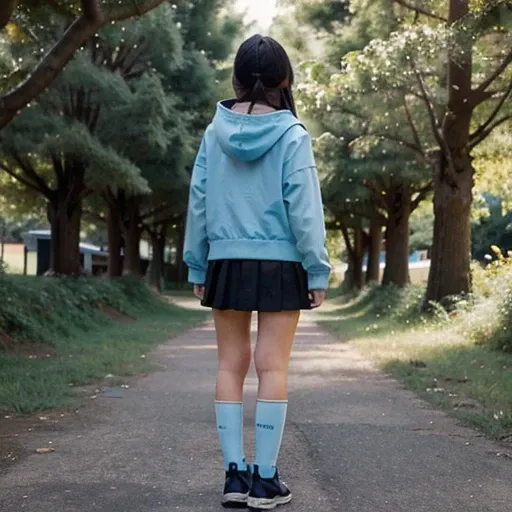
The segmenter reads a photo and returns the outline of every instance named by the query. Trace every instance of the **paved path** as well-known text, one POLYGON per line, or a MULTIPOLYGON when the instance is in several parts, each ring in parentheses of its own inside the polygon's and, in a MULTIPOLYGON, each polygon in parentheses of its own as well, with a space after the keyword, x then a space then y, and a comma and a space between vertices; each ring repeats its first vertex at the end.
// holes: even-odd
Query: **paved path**
MULTIPOLYGON (((293 357, 289 417, 281 459, 282 473, 294 492, 295 502, 284 509, 289 511, 392 512, 505 512, 512 510, 512 460, 497 456, 500 447, 455 424, 452 420, 435 411, 382 374, 374 370, 346 345, 331 338, 310 321, 313 317, 308 314, 301 324, 293 357)), ((5 512, 167 512, 171 511, 196 512, 217 511, 222 478, 213 412, 212 389, 215 371, 215 346, 212 325, 207 323, 157 349, 155 356, 162 370, 134 382, 123 399, 98 398, 77 413, 74 422, 62 431, 43 430, 19 437, 29 451, 52 442, 55 452, 47 455, 29 455, 0 478, 0 511, 5 512)), ((256 381, 252 373, 248 383, 246 415, 246 443, 250 454, 256 381)))

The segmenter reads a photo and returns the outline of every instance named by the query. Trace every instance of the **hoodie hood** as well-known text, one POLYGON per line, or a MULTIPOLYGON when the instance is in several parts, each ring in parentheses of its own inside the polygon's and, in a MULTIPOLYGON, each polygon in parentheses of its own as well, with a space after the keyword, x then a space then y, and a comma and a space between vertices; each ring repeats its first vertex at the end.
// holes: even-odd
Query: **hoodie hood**
POLYGON ((217 111, 212 123, 217 139, 222 150, 225 154, 245 162, 257 160, 270 151, 289 129, 302 123, 288 110, 277 111, 264 114, 247 114, 231 111, 232 100, 217 103, 217 111))

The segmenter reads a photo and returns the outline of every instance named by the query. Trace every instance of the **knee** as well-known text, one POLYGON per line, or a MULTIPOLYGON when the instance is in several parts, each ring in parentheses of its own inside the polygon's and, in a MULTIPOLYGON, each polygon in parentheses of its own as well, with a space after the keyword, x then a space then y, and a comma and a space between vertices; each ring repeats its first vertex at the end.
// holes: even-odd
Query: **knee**
POLYGON ((281 360, 276 354, 270 351, 260 350, 255 350, 254 356, 255 368, 258 376, 260 377, 266 373, 275 372, 287 372, 287 363, 285 359, 281 360))
POLYGON ((227 354, 219 358, 218 366, 220 371, 224 371, 243 376, 245 376, 248 372, 251 361, 251 351, 249 346, 246 350, 234 351, 227 354))

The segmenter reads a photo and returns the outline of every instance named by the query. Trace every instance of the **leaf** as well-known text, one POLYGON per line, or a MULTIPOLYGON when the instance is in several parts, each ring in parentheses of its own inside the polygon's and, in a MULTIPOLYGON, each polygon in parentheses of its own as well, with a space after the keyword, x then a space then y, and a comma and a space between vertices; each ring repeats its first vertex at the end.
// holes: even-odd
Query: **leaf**
POLYGON ((53 447, 41 447, 43 448, 38 448, 34 451, 38 454, 48 454, 56 451, 55 450, 53 447))

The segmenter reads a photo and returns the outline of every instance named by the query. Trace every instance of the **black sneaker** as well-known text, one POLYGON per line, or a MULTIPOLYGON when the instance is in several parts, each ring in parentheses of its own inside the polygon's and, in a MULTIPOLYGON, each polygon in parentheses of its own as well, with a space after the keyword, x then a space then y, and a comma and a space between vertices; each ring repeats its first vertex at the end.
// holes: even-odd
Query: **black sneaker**
POLYGON ((226 470, 226 477, 222 501, 222 505, 227 508, 246 508, 251 482, 251 473, 249 469, 245 471, 239 471, 237 463, 230 463, 228 472, 226 470))
POLYGON ((259 473, 259 469, 257 465, 253 466, 252 484, 248 499, 248 508, 250 511, 271 510, 276 508, 277 506, 286 504, 290 502, 292 498, 292 494, 285 484, 280 481, 277 468, 272 478, 262 478, 259 473))

